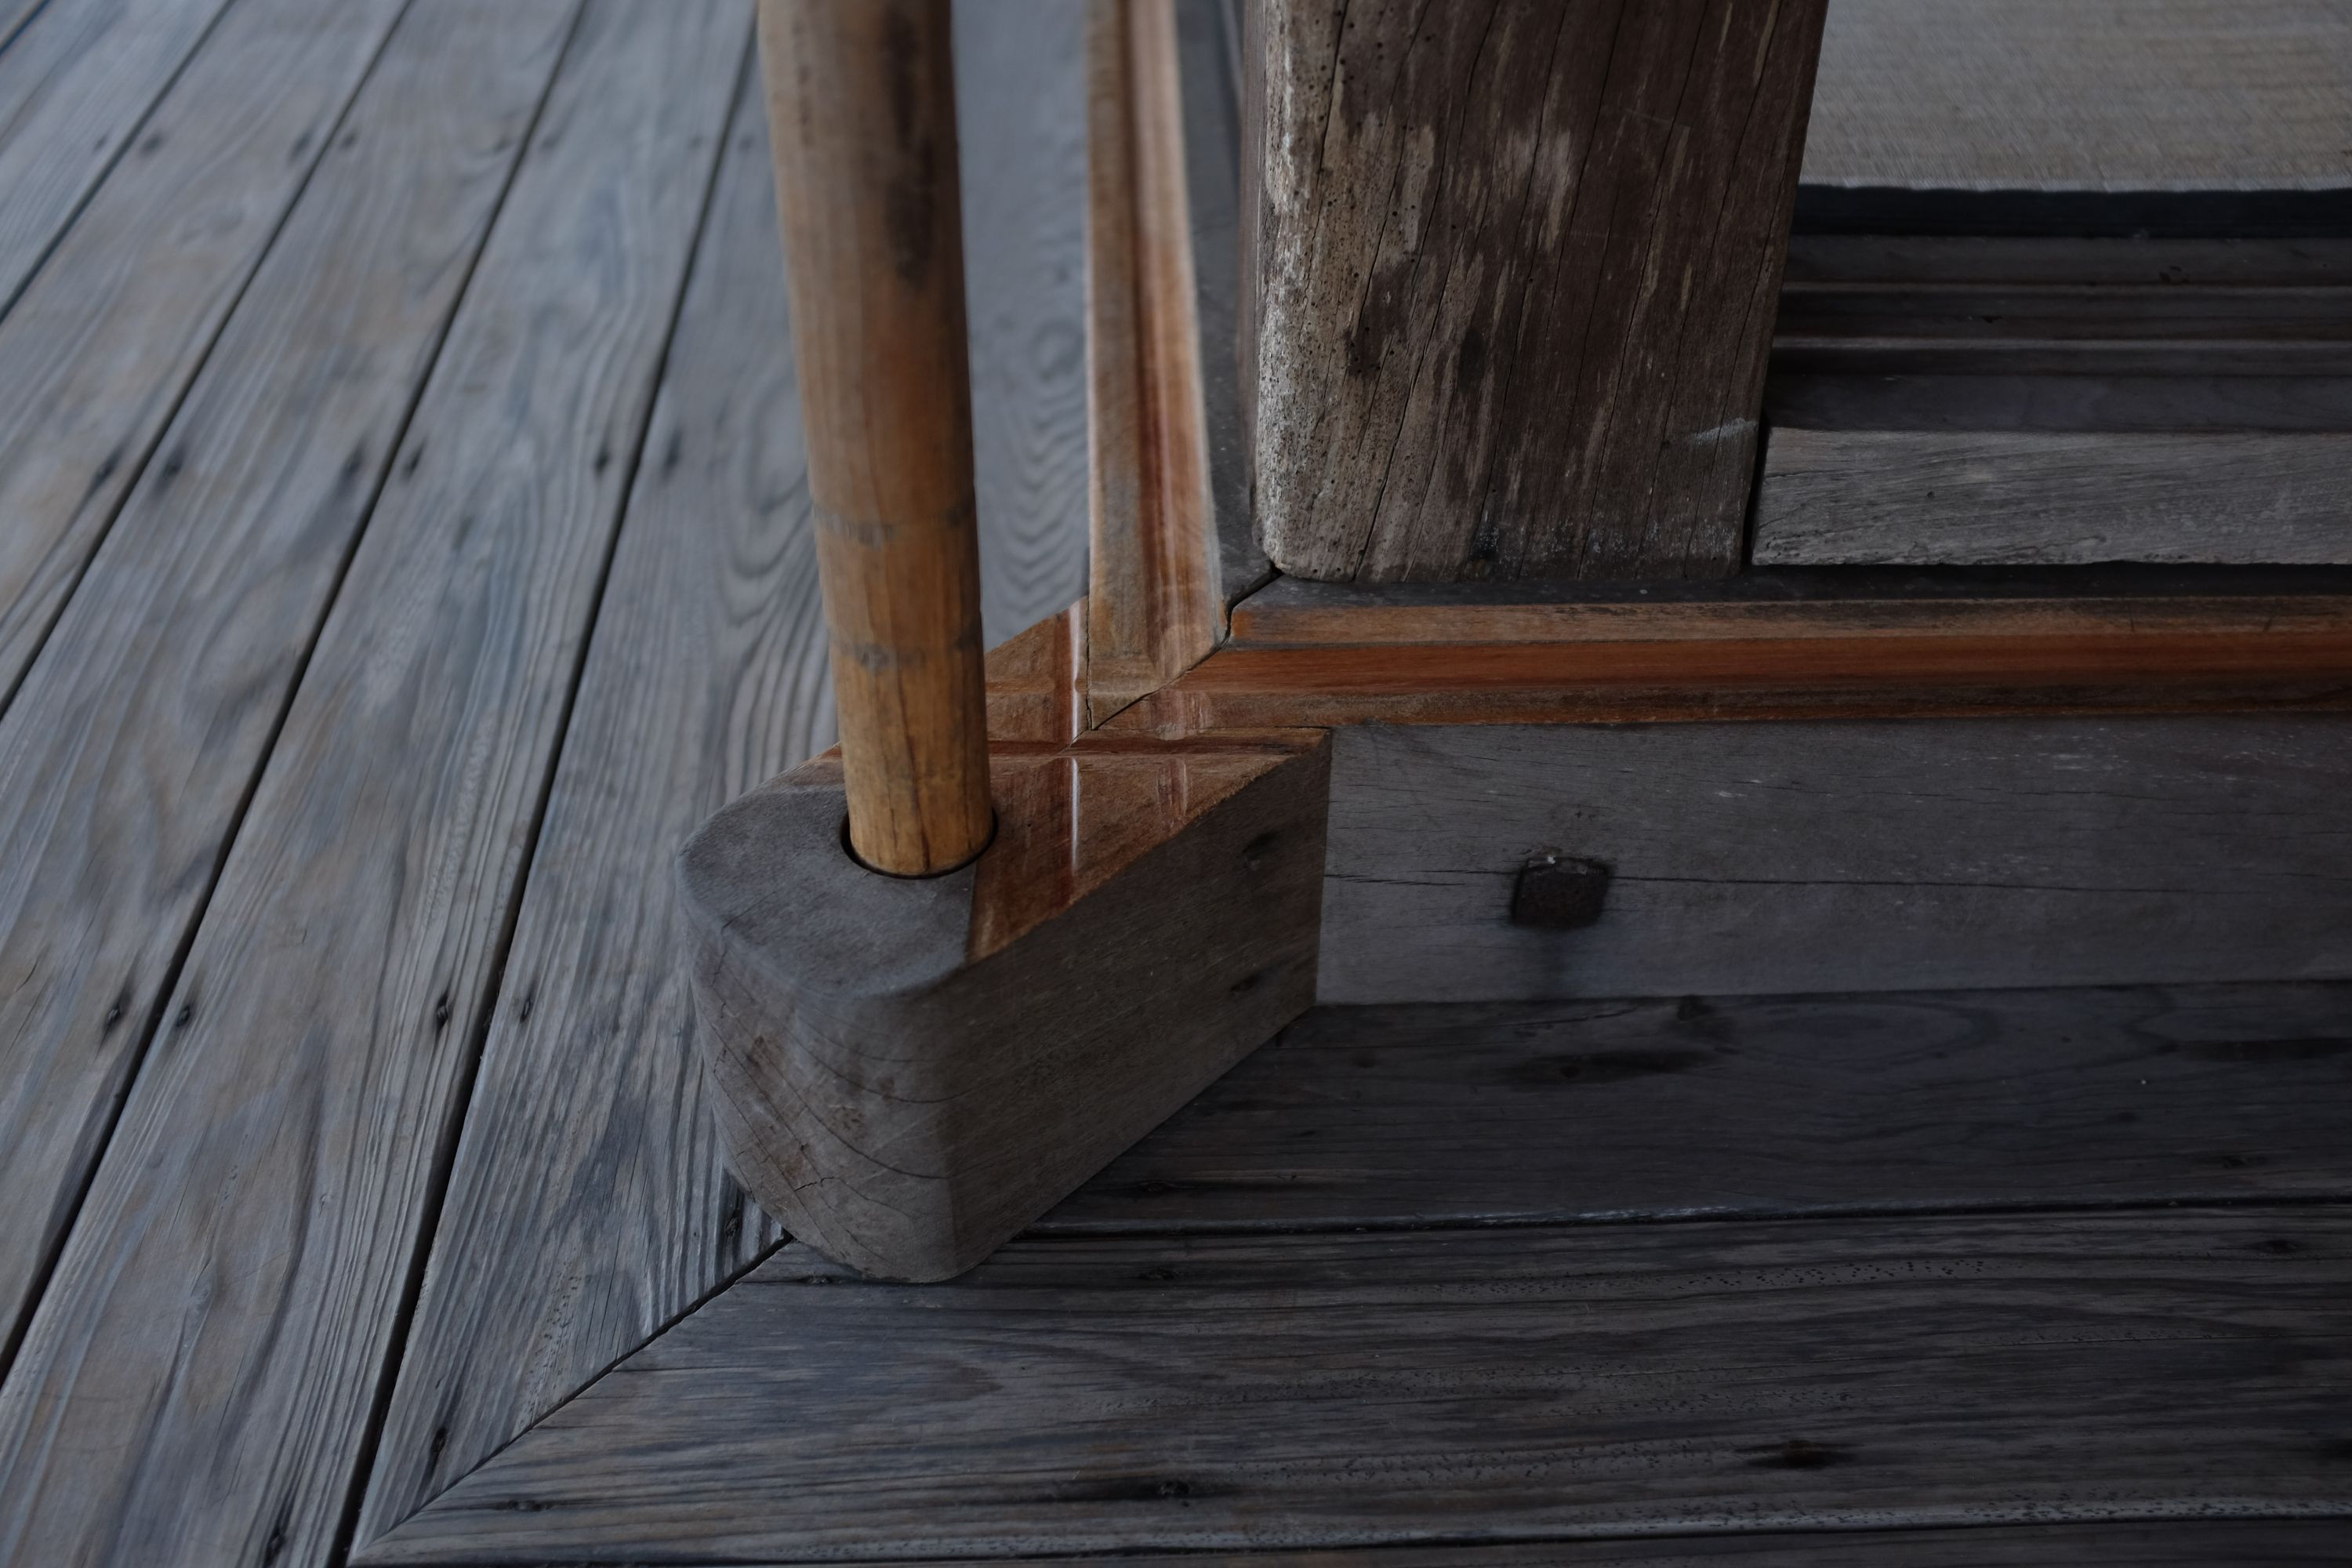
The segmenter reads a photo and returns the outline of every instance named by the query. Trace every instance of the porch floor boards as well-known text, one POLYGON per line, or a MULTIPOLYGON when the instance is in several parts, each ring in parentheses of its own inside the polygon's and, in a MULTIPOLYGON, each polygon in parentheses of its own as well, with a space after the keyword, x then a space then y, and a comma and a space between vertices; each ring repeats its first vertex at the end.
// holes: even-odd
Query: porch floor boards
MULTIPOLYGON (((832 739, 781 266, 744 0, 0 0, 0 1563, 729 1562, 1248 1552, 1266 1563, 2326 1563, 2352 1543, 2352 987, 2315 984, 1318 1010, 964 1281, 926 1291, 845 1281, 757 1212, 714 1151, 670 921, 668 850, 704 812, 832 739)), ((1008 637, 1085 589, 1082 5, 966 4, 958 23, 988 632, 1008 637)))

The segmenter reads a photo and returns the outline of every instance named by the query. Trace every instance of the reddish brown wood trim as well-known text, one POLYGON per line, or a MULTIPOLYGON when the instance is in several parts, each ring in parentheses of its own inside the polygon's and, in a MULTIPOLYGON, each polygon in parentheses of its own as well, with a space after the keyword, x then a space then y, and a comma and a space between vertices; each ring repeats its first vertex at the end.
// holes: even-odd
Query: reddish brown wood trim
POLYGON ((1678 641, 1572 642, 1223 648, 1181 679, 1119 716, 1116 727, 1166 735, 1214 730, 1381 723, 1517 723, 1927 715, 1995 711, 2161 711, 2286 707, 2352 708, 2352 630, 2339 624, 2195 632, 2175 622, 2147 632, 2132 628, 2010 635, 1746 637, 1678 641))
POLYGON ((1799 602, 1552 603, 1480 602, 1454 604, 1305 603, 1261 595, 1234 606, 1231 633, 1236 647, 1313 647, 1504 643, 1667 643, 1683 641, 1990 637, 2069 635, 2205 636, 2352 631, 2352 595, 2321 595, 1929 598, 1874 596, 1799 602))
POLYGON ((1209 474, 1172 0, 1094 0, 1088 33, 1090 189, 1088 283, 1092 528, 1087 651, 1088 700, 1095 722, 1176 677, 1208 653, 1223 632, 1223 606, 1209 474))

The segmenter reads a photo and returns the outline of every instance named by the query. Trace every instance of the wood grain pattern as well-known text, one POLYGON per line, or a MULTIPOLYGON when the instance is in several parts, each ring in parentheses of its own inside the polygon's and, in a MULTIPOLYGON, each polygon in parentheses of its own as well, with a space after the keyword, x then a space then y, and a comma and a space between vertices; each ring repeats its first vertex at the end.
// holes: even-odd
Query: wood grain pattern
POLYGON ((1721 576, 1738 569, 1773 300, 1777 297, 1823 9, 1819 0, 1420 5, 1402 0, 1362 0, 1345 7, 1270 0, 1264 5, 1263 185, 1255 237, 1256 505, 1262 542, 1284 572, 1321 580, 1721 576))
MULTIPOLYGON (((2081 1563, 2095 1568, 2208 1568, 2223 1562, 2240 1568, 2340 1568, 2343 1525, 2338 1520, 2176 1521, 2155 1524, 2035 1525, 1917 1531, 1852 1530, 1821 1532, 1730 1533, 1534 1543, 1458 1542, 1434 1547, 1390 1546, 1219 1554, 1218 1568, 1452 1568, 1457 1564, 1540 1564, 1549 1568, 1677 1568, 1736 1559, 1745 1568, 1811 1568, 1814 1564, 1901 1564, 1903 1568, 2048 1568, 2054 1563, 2081 1563)), ((1123 1553, 1111 1557, 997 1558, 1009 1568, 1102 1568, 1178 1563, 1189 1554, 1123 1553)))
POLYGON ((1783 289, 1774 331, 1772 368, 1777 374, 2016 374, 2341 377, 2352 372, 2352 289, 2340 278, 2320 284, 2188 283, 2159 275, 2126 282, 2106 279, 2017 283, 1999 279, 1913 284, 1895 280, 1800 282, 1783 289))
POLYGON ((334 1548, 478 1045, 631 463, 751 35, 746 5, 602 0, 589 6, 284 726, 94 1183, 0 1398, 0 1558, 66 1564, 325 1561, 334 1548))
POLYGON ((1060 614, 1042 621, 990 651, 987 661, 987 696, 992 750, 1012 744, 1056 749, 1088 730, 1085 656, 1087 605, 1082 599, 1060 614))
POLYGON ((2307 1198, 2352 1193, 2352 984, 2226 985, 1317 1008, 1236 1068, 1039 1222, 1037 1233, 1287 1231, 1320 1227, 1610 1222, 2307 1198))
POLYGON ((970 1268, 1307 1005, 1322 877, 1328 750, 1313 732, 1197 747, 1115 742, 992 759, 998 830, 976 863, 940 877, 877 877, 842 851, 845 802, 833 758, 821 759, 732 803, 698 829, 677 859, 703 1054, 732 1169, 789 1232, 869 1275, 937 1280, 970 1268))
MULTIPOLYGON (((141 148, 106 180, 0 326, 0 693, 14 691, 131 483, 144 469, 166 425, 401 9, 399 0, 358 0, 320 12, 312 0, 240 0, 142 126, 141 148)), ((162 471, 176 472, 173 453, 163 454, 162 471)))
POLYGON ((2026 237, 1800 234, 1791 236, 1783 289, 1799 289, 1842 284, 1930 286, 2044 285, 2291 287, 2341 286, 2352 281, 2352 238, 2320 236, 2183 238, 2149 236, 2033 235, 2026 237))
POLYGON ((0 1217, 0 1345, 14 1343, 164 1002, 174 968, 430 365, 577 9, 566 0, 425 0, 392 42, 346 122, 352 138, 330 150, 164 438, 184 465, 173 478, 152 468, 134 489, 0 727, 0 1187, 17 1196, 0 1217))
POLYGON ((1770 430, 2111 432, 2152 434, 2282 432, 2337 434, 2352 429, 2352 377, 2268 374, 2250 375, 2190 374, 2105 375, 2089 374, 1888 374, 1874 370, 1864 374, 1776 374, 1768 381, 1764 416, 1770 430))
MULTIPOLYGON (((1908 1568, 2047 1568, 2052 1563, 2080 1563, 2112 1568, 2208 1568, 2216 1562, 2251 1568, 2340 1568, 2341 1521, 2324 1520, 2175 1521, 2153 1524, 2058 1524, 1932 1529, 1678 1534, 1529 1543, 1482 1542, 1428 1547, 1314 1548, 1215 1553, 1218 1568, 1450 1568, 1455 1564, 1542 1564, 1549 1568, 1677 1568, 1734 1561, 1761 1568, 1897 1562, 1908 1568)), ((1112 1568, 1121 1564, 1167 1565, 1199 1561, 1199 1553, 1181 1550, 1095 1555, 1002 1556, 986 1559, 1007 1568, 1112 1568)), ((725 1568, 782 1568, 782 1560, 729 1558, 725 1568)), ((908 1560, 868 1559, 896 1568, 916 1568, 908 1560)), ((467 1558, 464 1568, 477 1568, 481 1559, 467 1558)))
POLYGON ((1826 717, 1916 717, 1995 712, 2177 712, 2305 708, 2336 710, 2352 704, 2352 639, 2332 616, 2247 626, 2231 609, 2208 627, 2158 615, 2145 629, 2133 620, 2025 631, 1997 626, 1987 634, 1887 637, 1872 631, 1823 637, 1815 630, 1672 642, 1584 641, 1454 643, 1411 647, 1337 645, 1223 648, 1176 682, 1116 716, 1109 729, 1173 737, 1227 729, 1381 724, 1537 724, 1826 717))
POLYGON ((2028 0, 1841 0, 1831 11, 1803 174, 1807 185, 1952 193, 2342 192, 2352 190, 2352 106, 2342 88, 2352 76, 2352 16, 2329 0, 2076 0, 2056 6, 2028 0))
POLYGON ((1023 1240, 954 1284, 919 1290, 862 1283, 791 1247, 551 1416, 366 1554, 366 1563, 635 1561, 651 1552, 740 1561, 1555 1541, 1637 1533, 2352 1514, 2343 1486, 2341 1388, 2352 1360, 2352 1244, 2335 1208, 1475 1230, 1377 1235, 1023 1240))
MULTIPOLYGON (((125 153, 147 112, 215 24, 226 0, 57 0, 34 18, 26 6, 0 7, 0 311, 13 300, 98 184, 125 153)), ((142 144, 140 155, 152 157, 163 144, 142 144)))
POLYGON ((957 0, 954 26, 973 412, 973 436, 984 638, 992 647, 1071 605, 1086 592, 1088 500, 1086 252, 1087 141, 1084 57, 1085 0, 1034 0, 1012 9, 987 0, 957 0))
POLYGON ((1319 1001, 1387 1002, 2352 977, 2352 721, 2336 716, 1587 727, 1357 728, 1337 733, 1319 1001), (1547 849, 1607 863, 1615 872, 1599 923, 1568 933, 1514 927, 1507 917, 1511 881, 1529 856, 1547 849))
POLYGON ((2343 378, 2352 374, 2352 344, 2339 336, 2155 338, 2126 335, 2076 338, 2034 335, 2030 330, 2022 336, 1977 336, 1945 333, 1876 337, 1849 335, 1791 337, 1775 342, 1775 365, 1790 374, 1865 376, 1921 375, 1974 375, 2343 378))
POLYGON ((1088 704, 1096 723, 1176 677, 1208 653, 1223 632, 1224 603, 1205 418, 1173 0, 1095 0, 1088 12, 1088 359, 1092 496, 1087 650, 1088 704))
POLYGON ((1753 558, 1760 564, 2074 564, 2102 562, 2352 563, 2352 433, 1829 431, 1777 428, 1770 436, 1756 505, 1753 558))
POLYGON ((724 1169, 704 1091, 668 867, 677 845, 724 802, 831 742, 831 700, 764 112, 757 93, 742 96, 591 646, 514 935, 356 1538, 378 1536, 772 1246, 780 1234, 724 1169))
POLYGON ((1769 571, 1686 591, 1566 586, 1545 595, 1429 584, 1369 588, 1280 579, 1234 608, 1232 637, 1237 648, 1703 640, 2040 636, 2104 632, 2154 636, 2242 636, 2296 627, 2314 632, 2352 630, 2352 596, 2267 574, 2258 583, 2219 593, 2231 584, 2170 574, 2150 583, 1966 579, 1950 584, 1916 574, 1902 579, 1769 571))
POLYGON ((798 370, 853 847, 866 865, 895 876, 932 876, 969 862, 990 839, 980 588, 950 8, 947 0, 900 0, 878 8, 857 0, 761 0, 761 39, 787 267, 798 330, 793 342, 798 370))

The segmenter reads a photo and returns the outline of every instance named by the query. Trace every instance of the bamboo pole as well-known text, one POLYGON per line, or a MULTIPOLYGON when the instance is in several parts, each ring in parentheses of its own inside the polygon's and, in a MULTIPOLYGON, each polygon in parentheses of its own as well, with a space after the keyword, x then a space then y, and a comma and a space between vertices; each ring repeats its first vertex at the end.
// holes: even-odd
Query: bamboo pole
POLYGON ((762 0, 760 20, 824 597, 830 640, 853 850, 871 868, 898 875, 933 875, 972 858, 991 834, 969 377, 949 0, 762 0))

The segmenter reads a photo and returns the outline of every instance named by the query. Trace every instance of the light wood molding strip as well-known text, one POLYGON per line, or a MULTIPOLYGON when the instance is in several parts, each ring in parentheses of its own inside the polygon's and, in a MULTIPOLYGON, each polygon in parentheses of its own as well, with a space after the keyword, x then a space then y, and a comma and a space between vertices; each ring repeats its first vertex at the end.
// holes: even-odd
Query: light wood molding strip
POLYGON ((1089 206, 1088 260, 1091 495, 1091 551, 1087 661, 1090 719, 1096 723, 1179 675, 1208 653, 1223 632, 1223 605, 1207 441, 1173 0, 1093 0, 1088 26, 1089 206))

